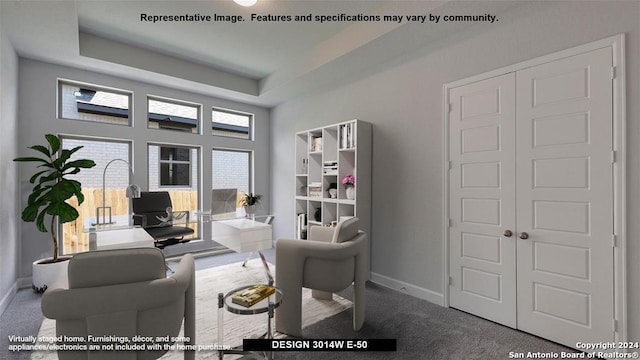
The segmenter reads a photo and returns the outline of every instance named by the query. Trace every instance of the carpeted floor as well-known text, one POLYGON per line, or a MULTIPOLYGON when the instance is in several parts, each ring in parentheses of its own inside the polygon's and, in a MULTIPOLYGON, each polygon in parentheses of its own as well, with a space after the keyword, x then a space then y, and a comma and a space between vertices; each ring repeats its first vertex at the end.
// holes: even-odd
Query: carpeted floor
MULTIPOLYGON (((397 339, 397 351, 393 352, 278 352, 277 360, 304 359, 332 360, 337 359, 431 359, 435 360, 454 359, 484 359, 488 360, 509 359, 509 352, 523 353, 532 352, 557 353, 574 351, 563 346, 477 317, 451 308, 445 308, 369 282, 367 286, 367 305, 365 326, 358 332, 354 332, 351 327, 352 320, 350 311, 343 312, 303 329, 303 337, 314 339, 356 338, 365 339, 397 339)), ((350 298, 349 294, 342 292, 343 297, 350 298)))
MULTIPOLYGON (((351 311, 345 311, 309 326, 303 329, 303 337, 307 339, 332 339, 349 338, 372 339, 397 339, 397 352, 278 352, 276 358, 280 360, 301 359, 317 359, 321 360, 340 359, 509 359, 509 352, 521 353, 532 352, 553 353, 572 352, 572 350, 554 343, 474 316, 451 308, 446 308, 370 283, 367 287, 367 300, 366 321, 362 331, 354 332, 351 327, 351 311)), ((19 291, 7 310, 0 318, 0 359, 19 360, 31 358, 28 352, 12 353, 7 350, 7 336, 11 334, 22 335, 36 335, 42 320, 39 299, 29 288, 19 291)), ((244 255, 226 254, 221 256, 197 259, 196 268, 205 268, 244 260, 244 255)), ((265 253, 269 261, 274 261, 272 250, 265 253)), ((348 290, 339 294, 351 300, 351 294, 348 290)))
POLYGON ((30 359, 31 352, 9 352, 8 348, 9 342, 7 337, 11 335, 28 336, 37 334, 43 319, 43 316, 40 307, 40 295, 31 290, 31 288, 19 290, 10 304, 0 318, 0 359, 23 360, 30 359))

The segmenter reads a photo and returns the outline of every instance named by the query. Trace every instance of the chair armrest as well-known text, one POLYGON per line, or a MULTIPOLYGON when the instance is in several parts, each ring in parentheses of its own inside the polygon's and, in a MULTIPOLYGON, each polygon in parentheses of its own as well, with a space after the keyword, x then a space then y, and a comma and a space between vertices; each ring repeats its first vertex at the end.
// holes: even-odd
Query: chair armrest
POLYGON ((193 279, 195 272, 194 262, 193 255, 189 254, 185 254, 182 258, 175 273, 169 277, 175 279, 179 282, 184 282, 191 283, 195 279, 193 279))
POLYGON ((286 239, 279 239, 276 243, 276 254, 281 253, 283 258, 291 257, 301 259, 303 262, 305 258, 311 257, 320 259, 335 260, 340 260, 350 258, 366 251, 367 239, 366 233, 360 232, 355 239, 341 243, 328 243, 317 241, 286 239))
POLYGON ((135 225, 137 220, 141 223, 139 223, 143 228, 147 227, 147 216, 145 215, 137 214, 133 214, 132 219, 133 217, 134 223, 135 225))
MULTIPOLYGON (((183 217, 185 220, 185 226, 188 227, 190 223, 190 211, 173 211, 174 219, 176 219, 176 218, 181 220, 183 217)), ((172 225, 176 225, 175 224, 172 218, 171 224, 172 222, 172 225)))
MULTIPOLYGON (((180 283, 186 283, 188 286, 185 291, 185 308, 183 328, 183 335, 191 339, 186 343, 193 346, 196 342, 196 310, 195 279, 195 270, 194 259, 191 254, 184 254, 175 273, 171 277, 175 279, 180 283)), ((194 359, 196 354, 192 352, 188 356, 189 359, 194 359)))
POLYGON ((190 211, 174 211, 170 208, 167 208, 167 217, 156 216, 156 219, 161 222, 155 227, 173 226, 177 223, 176 220, 180 220, 185 219, 185 227, 189 227, 190 217, 190 211))

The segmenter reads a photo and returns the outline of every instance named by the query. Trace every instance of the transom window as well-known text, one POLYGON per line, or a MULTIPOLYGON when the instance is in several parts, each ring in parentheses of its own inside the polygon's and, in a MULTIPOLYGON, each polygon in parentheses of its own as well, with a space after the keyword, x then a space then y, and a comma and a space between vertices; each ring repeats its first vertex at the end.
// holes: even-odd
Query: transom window
POLYGON ((192 104, 175 100, 166 100, 148 97, 148 127, 153 128, 166 129, 194 133, 199 133, 200 113, 200 106, 196 104, 192 104))
POLYGON ((212 108, 212 135, 219 136, 232 137, 252 140, 253 138, 252 130, 253 124, 253 114, 246 113, 224 109, 216 108, 212 108))
POLYGON ((59 118, 66 119, 81 120, 122 125, 131 125, 131 114, 130 110, 132 97, 131 93, 123 90, 106 89, 93 85, 69 82, 60 80, 58 84, 58 100, 59 98, 58 114, 59 118))

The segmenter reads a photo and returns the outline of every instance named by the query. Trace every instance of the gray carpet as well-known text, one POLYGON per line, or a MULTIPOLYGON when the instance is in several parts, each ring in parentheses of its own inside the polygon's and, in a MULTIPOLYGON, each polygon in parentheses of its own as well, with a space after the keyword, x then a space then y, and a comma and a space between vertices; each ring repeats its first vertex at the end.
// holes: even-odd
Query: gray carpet
POLYGON ((0 318, 0 359, 7 359, 26 360, 30 358, 31 351, 19 352, 9 352, 8 347, 9 343, 8 336, 13 335, 28 336, 37 334, 43 319, 43 316, 40 307, 40 301, 41 295, 37 294, 30 288, 19 290, 14 298, 0 318))
MULTIPOLYGON (((334 338, 397 339, 397 352, 278 352, 277 360, 302 359, 427 359, 509 359, 509 352, 551 352, 556 353, 573 351, 564 346, 503 326, 451 308, 446 308, 370 283, 367 286, 367 305, 365 326, 358 332, 354 332, 351 327, 352 320, 350 311, 343 312, 303 329, 303 337, 313 339, 334 338)), ((344 297, 352 299, 346 291, 339 294, 344 297)))
MULTIPOLYGON (((457 310, 443 307, 373 284, 367 284, 367 300, 366 321, 362 331, 354 332, 351 327, 351 311, 343 312, 303 329, 303 337, 310 339, 362 338, 371 339, 397 339, 397 352, 278 352, 277 360, 300 359, 485 359, 509 359, 509 352, 570 352, 568 348, 531 335, 508 328, 457 310)), ((43 319, 40 307, 40 297, 27 288, 19 291, 7 309, 0 318, 0 359, 29 359, 30 352, 17 353, 8 351, 8 335, 36 335, 43 319)), ((222 255, 196 259, 196 265, 199 269, 231 263, 243 260, 246 255, 230 253, 222 255)), ((267 259, 273 263, 274 257, 273 250, 264 252, 267 259)), ((351 299, 350 290, 339 293, 343 297, 351 299)))

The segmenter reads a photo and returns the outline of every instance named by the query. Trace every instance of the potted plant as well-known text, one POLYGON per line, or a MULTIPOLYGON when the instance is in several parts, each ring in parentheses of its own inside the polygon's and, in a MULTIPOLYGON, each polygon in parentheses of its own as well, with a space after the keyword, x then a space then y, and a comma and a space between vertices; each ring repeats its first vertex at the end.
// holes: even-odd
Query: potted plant
POLYGON ((262 195, 250 193, 245 193, 242 198, 240 204, 244 207, 246 215, 251 215, 255 214, 256 209, 256 205, 259 204, 262 199, 262 195))
POLYGON ((57 135, 45 134, 47 146, 39 145, 30 146, 29 148, 39 153, 37 157, 18 157, 13 161, 22 162, 32 162, 37 164, 36 171, 29 180, 30 184, 35 184, 27 200, 27 204, 22 213, 22 220, 28 222, 35 222, 38 230, 42 232, 50 232, 53 245, 53 257, 45 259, 38 260, 33 263, 32 286, 36 292, 44 292, 49 284, 56 280, 62 275, 66 276, 68 257, 58 257, 58 228, 56 224, 56 220, 61 224, 76 220, 79 216, 79 212, 65 201, 75 196, 80 205, 84 200, 80 182, 69 178, 66 176, 79 173, 82 168, 91 168, 96 165, 93 160, 83 159, 70 160, 71 156, 83 146, 79 146, 70 150, 61 148, 61 140, 57 135), (45 222, 46 217, 50 217, 49 230, 45 222))

